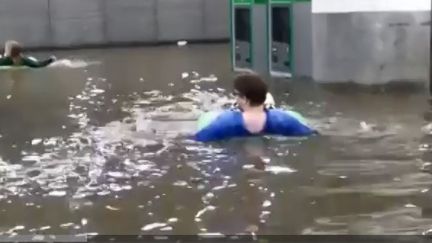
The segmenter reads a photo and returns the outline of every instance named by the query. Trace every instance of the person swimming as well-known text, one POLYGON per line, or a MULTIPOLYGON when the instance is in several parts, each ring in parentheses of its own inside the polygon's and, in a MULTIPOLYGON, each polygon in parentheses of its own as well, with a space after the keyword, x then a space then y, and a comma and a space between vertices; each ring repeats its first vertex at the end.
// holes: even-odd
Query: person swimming
POLYGON ((33 68, 38 68, 45 67, 56 61, 56 58, 53 56, 48 59, 40 61, 35 59, 34 58, 23 55, 22 51, 22 47, 18 42, 14 41, 7 41, 5 45, 5 51, 3 57, 0 57, 0 66, 25 66, 33 68))
POLYGON ((267 134, 271 135, 294 136, 309 136, 317 133, 315 130, 309 127, 301 116, 293 112, 274 108, 270 109, 266 108, 265 102, 268 95, 268 88, 265 82, 258 75, 252 74, 245 74, 237 77, 234 81, 234 93, 239 110, 233 110, 225 111, 218 115, 210 122, 201 128, 195 135, 195 140, 205 142, 225 139, 234 137, 264 135, 267 134))

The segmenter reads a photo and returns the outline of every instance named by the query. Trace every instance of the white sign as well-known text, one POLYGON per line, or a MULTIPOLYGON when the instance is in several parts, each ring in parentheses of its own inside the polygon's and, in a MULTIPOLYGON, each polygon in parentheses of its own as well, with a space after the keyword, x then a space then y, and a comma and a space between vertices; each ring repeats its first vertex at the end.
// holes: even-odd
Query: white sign
POLYGON ((431 11, 431 0, 312 0, 312 13, 338 13, 361 12, 392 12, 415 11, 431 11))

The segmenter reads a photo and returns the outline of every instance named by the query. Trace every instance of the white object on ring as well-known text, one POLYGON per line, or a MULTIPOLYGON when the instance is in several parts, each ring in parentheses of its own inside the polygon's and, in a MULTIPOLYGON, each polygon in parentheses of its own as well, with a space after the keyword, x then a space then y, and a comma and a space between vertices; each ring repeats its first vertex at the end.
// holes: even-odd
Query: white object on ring
POLYGON ((275 101, 271 93, 268 92, 266 96, 266 98, 265 103, 264 103, 266 107, 274 107, 275 105, 275 101))
MULTIPOLYGON (((271 109, 275 107, 275 102, 274 98, 271 93, 268 92, 266 96, 266 100, 265 100, 264 104, 267 109, 271 109)), ((235 102, 234 102, 231 107, 231 109, 236 109, 238 108, 238 104, 235 102)))

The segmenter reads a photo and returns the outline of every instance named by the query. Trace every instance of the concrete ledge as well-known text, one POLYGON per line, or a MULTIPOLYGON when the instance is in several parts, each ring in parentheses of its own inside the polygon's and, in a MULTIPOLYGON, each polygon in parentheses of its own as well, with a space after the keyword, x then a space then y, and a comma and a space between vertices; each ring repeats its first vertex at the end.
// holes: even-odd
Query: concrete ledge
MULTIPOLYGON (((83 44, 76 45, 58 46, 54 47, 50 46, 26 47, 25 51, 39 52, 40 51, 65 50, 71 50, 94 49, 117 48, 140 47, 165 46, 172 46, 177 45, 177 41, 162 41, 142 42, 120 41, 118 42, 107 43, 101 44, 89 44, 81 45, 83 44)), ((221 39, 201 40, 188 40, 188 45, 211 44, 229 44, 230 40, 226 38, 219 38, 221 39)), ((182 48, 188 48, 187 47, 182 48)))

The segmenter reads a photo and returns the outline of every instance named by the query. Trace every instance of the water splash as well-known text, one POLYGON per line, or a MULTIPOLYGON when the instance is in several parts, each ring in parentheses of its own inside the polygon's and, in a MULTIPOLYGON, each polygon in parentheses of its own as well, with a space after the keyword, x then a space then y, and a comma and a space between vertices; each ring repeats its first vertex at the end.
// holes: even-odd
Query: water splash
POLYGON ((49 67, 58 68, 70 68, 75 69, 88 67, 88 66, 100 64, 100 62, 90 62, 82 60, 63 59, 60 59, 51 64, 49 67))

